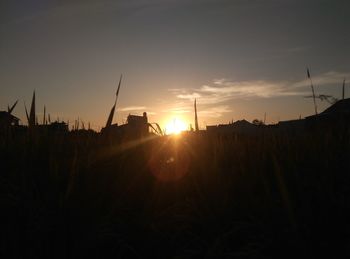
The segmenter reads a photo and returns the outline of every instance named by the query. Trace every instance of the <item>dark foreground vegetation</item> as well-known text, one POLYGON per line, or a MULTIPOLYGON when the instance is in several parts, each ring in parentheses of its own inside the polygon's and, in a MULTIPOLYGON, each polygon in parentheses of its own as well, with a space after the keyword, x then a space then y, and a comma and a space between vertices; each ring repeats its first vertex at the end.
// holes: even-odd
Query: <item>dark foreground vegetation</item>
POLYGON ((350 135, 349 128, 341 128, 313 130, 300 136, 263 134, 255 137, 232 135, 189 134, 179 137, 158 137, 123 144, 102 142, 99 136, 92 134, 59 134, 54 136, 29 134, 1 138, 0 157, 1 254, 3 258, 185 258, 298 258, 302 256, 309 258, 345 258, 350 256, 350 135))

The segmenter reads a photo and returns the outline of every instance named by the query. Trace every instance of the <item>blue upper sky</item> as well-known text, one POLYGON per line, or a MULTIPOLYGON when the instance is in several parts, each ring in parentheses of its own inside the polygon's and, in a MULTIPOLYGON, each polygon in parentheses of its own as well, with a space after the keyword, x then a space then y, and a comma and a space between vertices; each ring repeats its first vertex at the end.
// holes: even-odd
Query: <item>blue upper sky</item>
MULTIPOLYGON (((350 2, 337 0, 299 0, 180 0, 76 1, 5 1, 0 3, 0 110, 4 109, 18 98, 21 102, 14 112, 24 121, 23 101, 29 104, 34 88, 37 95, 37 112, 40 117, 45 103, 50 116, 72 121, 77 118, 89 122, 97 129, 104 125, 113 102, 120 73, 124 76, 118 102, 115 122, 122 123, 129 113, 137 114, 147 110, 151 121, 157 121, 163 124, 174 117, 182 118, 191 124, 193 120, 193 99, 197 98, 200 126, 222 123, 243 118, 250 120, 263 117, 266 111, 268 123, 306 116, 313 113, 312 100, 302 97, 311 93, 305 67, 309 67, 317 94, 328 94, 340 98, 343 78, 348 78, 347 91, 350 98, 350 2)), ((318 101, 319 110, 326 108, 328 103, 318 101)))

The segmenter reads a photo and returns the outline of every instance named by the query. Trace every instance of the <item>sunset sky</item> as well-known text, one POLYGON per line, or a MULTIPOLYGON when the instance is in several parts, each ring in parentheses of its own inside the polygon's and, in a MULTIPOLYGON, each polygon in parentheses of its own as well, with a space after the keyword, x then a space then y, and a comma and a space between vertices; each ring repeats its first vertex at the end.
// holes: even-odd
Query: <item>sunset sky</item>
MULTIPOLYGON (((128 114, 141 114, 146 111, 151 122, 159 122, 163 128, 166 122, 176 117, 194 125, 193 102, 197 97, 198 115, 200 128, 213 124, 226 123, 232 120, 263 118, 266 111, 268 124, 313 114, 313 100, 302 97, 311 93, 309 82, 306 76, 306 67, 309 67, 317 94, 329 94, 340 99, 342 80, 347 77, 346 97, 350 97, 350 1, 326 0, 201 0, 155 0, 95 1, 89 0, 67 1, 4 1, 0 2, 0 110, 4 110, 19 98, 19 103, 14 112, 25 124, 24 101, 30 106, 32 91, 36 90, 38 116, 41 121, 44 104, 51 117, 73 121, 78 118, 91 124, 97 130, 104 125, 113 104, 119 78, 122 72, 123 76, 114 122, 122 123, 128 114)), ((328 106, 327 102, 317 100, 320 112, 328 106)))

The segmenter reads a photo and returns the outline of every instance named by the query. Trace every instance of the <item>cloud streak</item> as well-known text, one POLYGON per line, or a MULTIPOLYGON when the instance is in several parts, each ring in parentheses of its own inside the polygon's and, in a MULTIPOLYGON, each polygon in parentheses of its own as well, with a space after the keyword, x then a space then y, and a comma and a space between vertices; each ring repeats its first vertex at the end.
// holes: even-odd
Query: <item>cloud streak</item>
MULTIPOLYGON (((310 83, 308 79, 296 81, 276 81, 258 80, 234 81, 224 78, 220 79, 214 79, 211 85, 202 85, 201 87, 192 89, 168 89, 175 94, 178 99, 185 100, 190 100, 192 101, 196 98, 200 100, 201 104, 208 104, 206 105, 222 103, 232 100, 237 99, 268 98, 290 96, 299 96, 307 94, 310 83)), ((313 77, 313 84, 319 86, 337 84, 341 84, 343 78, 350 78, 350 73, 341 73, 332 71, 313 77)))
POLYGON ((228 113, 232 112, 228 105, 222 105, 224 106, 208 107, 203 110, 200 110, 198 113, 199 117, 220 118, 218 117, 220 117, 224 114, 222 113, 228 113))
POLYGON ((120 111, 133 111, 146 110, 146 107, 144 106, 129 106, 127 107, 121 108, 120 111))
MULTIPOLYGON (((231 108, 227 103, 232 100, 239 99, 249 99, 268 98, 294 96, 302 96, 310 93, 310 83, 305 74, 305 79, 292 81, 279 81, 257 80, 235 81, 224 78, 214 79, 211 84, 203 85, 197 88, 190 89, 186 88, 168 89, 171 93, 173 93, 179 101, 178 105, 174 108, 165 111, 167 112, 178 113, 186 113, 193 112, 193 107, 192 102, 196 99, 198 100, 201 106, 199 113, 199 117, 205 117, 216 118, 220 117, 225 113, 233 112, 231 108)), ((350 73, 341 73, 333 71, 311 77, 315 86, 321 86, 341 84, 342 80, 345 78, 350 78, 350 73)))
MULTIPOLYGON (((221 117, 224 113, 227 113, 232 112, 231 108, 227 105, 223 105, 215 106, 209 107, 211 106, 201 104, 198 112, 198 116, 201 117, 213 118, 217 118, 221 117)), ((194 108, 193 104, 190 104, 178 103, 177 106, 173 107, 169 109, 163 110, 164 113, 171 113, 175 115, 194 113, 194 108)))

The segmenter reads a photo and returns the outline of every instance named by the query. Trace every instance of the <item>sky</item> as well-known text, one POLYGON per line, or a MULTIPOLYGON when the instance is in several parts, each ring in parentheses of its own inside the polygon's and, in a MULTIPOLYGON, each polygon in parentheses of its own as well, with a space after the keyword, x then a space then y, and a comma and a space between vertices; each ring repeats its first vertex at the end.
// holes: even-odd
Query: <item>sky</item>
MULTIPOLYGON (((314 111, 312 99, 303 97, 311 94, 310 83, 306 75, 306 68, 309 67, 316 94, 328 94, 341 99, 342 80, 347 77, 346 97, 350 97, 350 1, 332 0, 173 0, 122 0, 118 1, 102 0, 11 1, 1 0, 0 8, 0 110, 4 110, 19 98, 19 103, 13 113, 26 124, 24 104, 30 105, 33 90, 36 90, 36 109, 40 122, 44 105, 51 117, 72 122, 78 118, 98 130, 105 125, 110 110, 113 104, 120 75, 124 74, 113 123, 124 123, 128 114, 141 114, 146 110, 150 122, 157 122, 162 126, 175 118, 194 124, 193 101, 197 99, 199 125, 203 130, 206 125, 220 124, 243 119, 249 120, 266 118, 267 124, 312 115, 314 111)), ((325 101, 317 100, 318 110, 322 111, 330 105, 325 101)))

